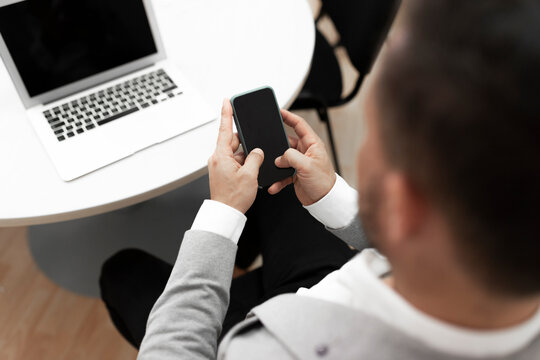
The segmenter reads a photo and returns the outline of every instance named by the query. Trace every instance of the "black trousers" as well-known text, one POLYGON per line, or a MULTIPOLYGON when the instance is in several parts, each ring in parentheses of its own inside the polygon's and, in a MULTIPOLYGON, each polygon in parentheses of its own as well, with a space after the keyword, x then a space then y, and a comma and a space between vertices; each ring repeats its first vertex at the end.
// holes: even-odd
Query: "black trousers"
MULTIPOLYGON (((246 215, 248 219, 240 240, 236 263, 239 267, 247 268, 258 254, 263 254, 263 267, 232 280, 230 294, 230 304, 223 325, 222 337, 235 325, 243 320, 252 308, 275 296, 286 293, 296 292, 300 287, 310 287, 316 284, 331 272, 338 269, 358 252, 351 249, 343 242, 329 232, 303 208, 296 198, 293 187, 289 186, 277 195, 271 196, 264 190, 259 191, 256 201, 246 215)), ((152 306, 163 291, 172 270, 172 265, 140 250, 131 249, 121 251, 109 259, 103 266, 100 279, 101 295, 113 322, 123 336, 138 349, 144 336, 147 319, 152 306)))

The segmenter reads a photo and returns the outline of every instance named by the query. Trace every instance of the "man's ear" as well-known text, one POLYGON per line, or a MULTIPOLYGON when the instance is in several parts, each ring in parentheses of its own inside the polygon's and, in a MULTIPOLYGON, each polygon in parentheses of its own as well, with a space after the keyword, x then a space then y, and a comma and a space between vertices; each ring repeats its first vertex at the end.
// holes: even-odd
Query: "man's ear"
POLYGON ((402 173, 396 172, 391 172, 385 178, 383 186, 385 194, 384 195, 385 203, 383 213, 379 215, 385 219, 383 223, 386 228, 387 240, 395 246, 400 246, 404 241, 415 237, 414 235, 420 230, 425 216, 425 199, 417 192, 412 184, 402 173))

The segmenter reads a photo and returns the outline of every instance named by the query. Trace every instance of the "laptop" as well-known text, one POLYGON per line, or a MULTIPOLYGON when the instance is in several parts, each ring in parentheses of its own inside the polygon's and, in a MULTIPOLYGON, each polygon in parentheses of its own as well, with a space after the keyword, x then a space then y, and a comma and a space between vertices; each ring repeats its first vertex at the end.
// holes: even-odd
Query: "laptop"
POLYGON ((171 138, 214 120, 216 116, 197 92, 174 66, 167 61, 150 0, 0 0, 0 54, 24 105, 29 119, 62 180, 70 181, 131 155, 138 151, 171 138))

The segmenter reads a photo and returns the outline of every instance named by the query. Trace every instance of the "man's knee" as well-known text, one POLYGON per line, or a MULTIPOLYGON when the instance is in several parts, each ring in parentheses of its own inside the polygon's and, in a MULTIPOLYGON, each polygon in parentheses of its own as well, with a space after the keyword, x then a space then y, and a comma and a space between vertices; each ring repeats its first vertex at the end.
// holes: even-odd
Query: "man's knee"
POLYGON ((144 258, 148 256, 144 251, 137 249, 125 249, 116 253, 104 262, 102 266, 99 281, 102 297, 110 292, 111 289, 119 288, 118 287, 119 282, 123 282, 128 275, 132 274, 133 267, 143 262, 144 258))

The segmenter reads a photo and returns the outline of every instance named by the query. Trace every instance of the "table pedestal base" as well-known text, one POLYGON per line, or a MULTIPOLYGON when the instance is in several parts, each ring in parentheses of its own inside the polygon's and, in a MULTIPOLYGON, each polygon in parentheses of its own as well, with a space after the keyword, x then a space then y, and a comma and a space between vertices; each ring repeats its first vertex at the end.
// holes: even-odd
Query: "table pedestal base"
POLYGON ((140 248, 170 263, 175 261, 184 232, 190 228, 197 212, 204 199, 209 197, 208 177, 206 176, 178 189, 156 198, 127 208, 104 214, 82 219, 53 224, 34 226, 30 227, 28 233, 29 248, 36 263, 46 276, 58 285, 77 294, 93 297, 99 297, 99 288, 98 281, 101 267, 105 260, 120 250, 128 248, 140 248))

